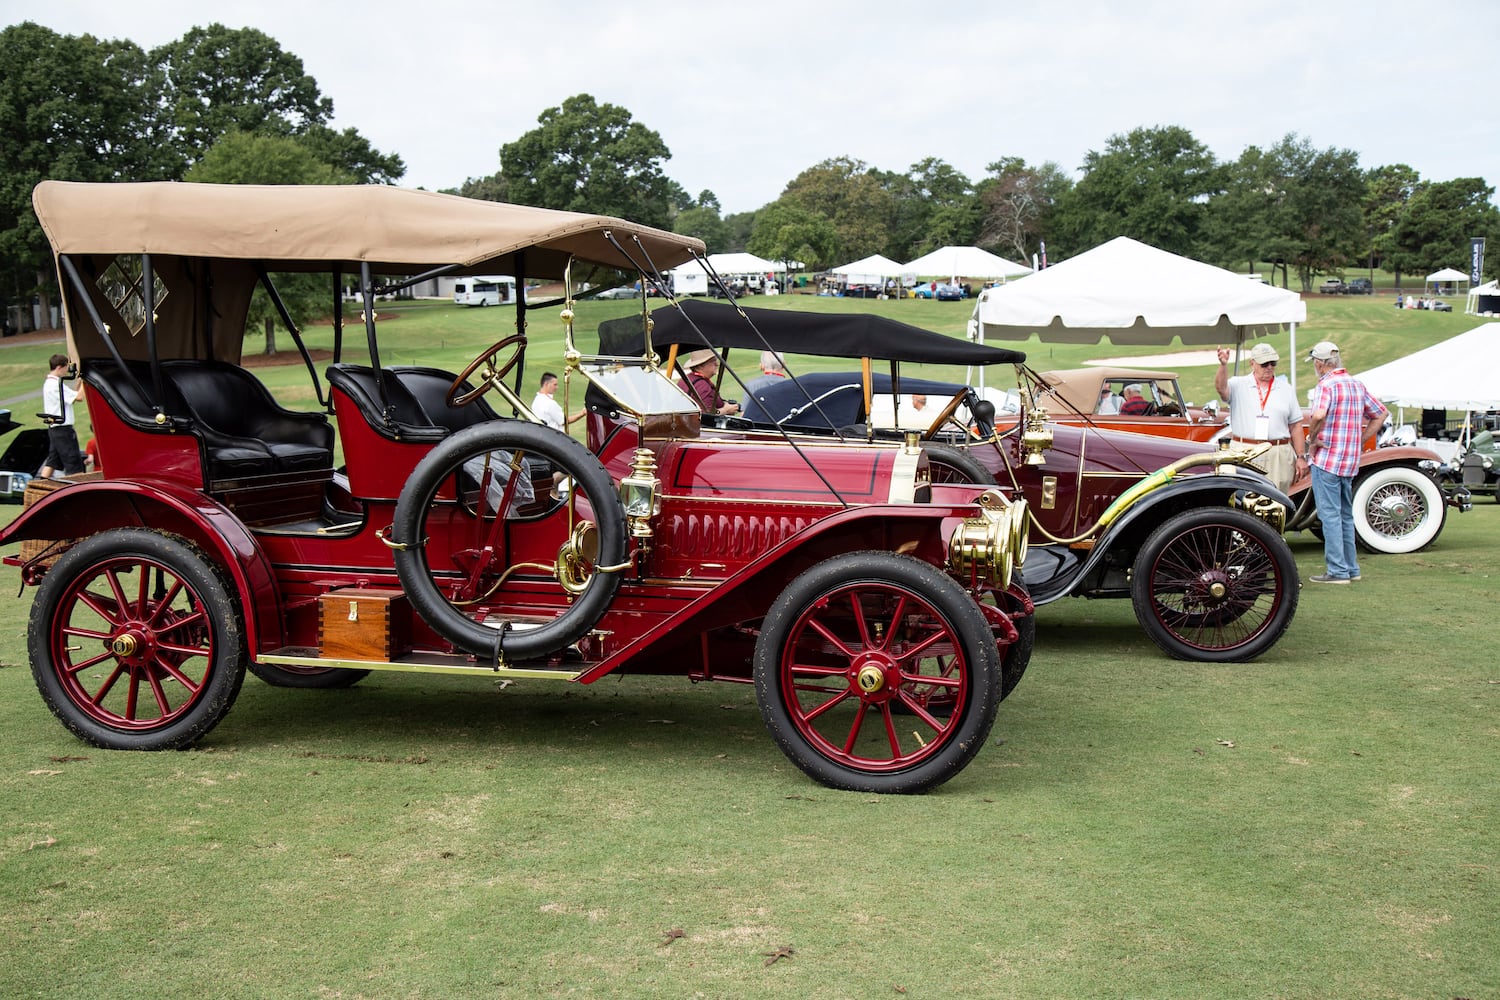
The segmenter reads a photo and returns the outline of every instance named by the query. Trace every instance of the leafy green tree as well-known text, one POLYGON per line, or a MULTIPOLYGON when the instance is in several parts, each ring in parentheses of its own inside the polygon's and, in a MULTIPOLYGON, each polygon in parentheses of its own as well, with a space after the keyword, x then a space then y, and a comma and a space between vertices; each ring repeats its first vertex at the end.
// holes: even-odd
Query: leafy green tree
POLYGON ((1051 160, 1033 168, 1020 157, 1005 157, 987 166, 988 175, 978 186, 981 220, 977 244, 1022 262, 1028 261, 1033 253, 1039 252, 1041 242, 1045 239, 1056 203, 1072 188, 1073 182, 1059 165, 1051 160))
POLYGON ((1208 202, 1201 230, 1202 257, 1210 262, 1229 268, 1242 266, 1253 271, 1259 262, 1268 261, 1278 265, 1284 288, 1288 282, 1285 260, 1278 256, 1277 224, 1278 205, 1285 197, 1284 186, 1270 157, 1261 149, 1253 146, 1246 148, 1238 159, 1224 168, 1225 188, 1208 202))
POLYGON ((273 38, 254 28, 232 29, 214 22, 206 27, 193 27, 180 38, 156 49, 150 54, 166 76, 165 100, 180 143, 188 150, 205 149, 229 131, 278 135, 296 135, 315 125, 326 125, 333 114, 333 101, 321 94, 314 78, 306 73, 300 58, 284 51, 273 38))
POLYGON ((1128 134, 1110 136, 1103 151, 1089 151, 1084 158, 1083 177, 1057 200, 1054 222, 1054 246, 1070 257, 1116 236, 1128 236, 1172 252, 1191 255, 1198 251, 1199 229, 1207 200, 1221 188, 1220 172, 1212 152, 1183 127, 1137 128, 1128 134))
POLYGON ((838 252, 838 236, 835 224, 825 216, 806 208, 799 203, 784 198, 766 206, 756 213, 754 228, 747 245, 749 251, 772 261, 800 261, 810 270, 824 269, 837 263, 835 256, 838 252))
POLYGON ((163 126, 157 113, 159 80, 142 50, 130 42, 60 35, 36 23, 26 22, 0 30, 0 152, 0 298, 28 300, 34 293, 43 295, 45 308, 56 285, 49 247, 30 205, 33 188, 44 179, 94 181, 166 179, 173 176, 174 159, 164 154, 163 126))
POLYGON ((892 248, 900 250, 899 259, 908 260, 943 246, 973 244, 977 238, 983 222, 983 206, 969 178, 943 160, 930 157, 912 165, 907 174, 912 200, 926 209, 922 227, 915 240, 907 246, 892 248))
POLYGON ((1404 213, 1410 199, 1422 182, 1416 170, 1405 164, 1395 164, 1375 168, 1366 172, 1366 194, 1361 206, 1365 229, 1368 239, 1368 263, 1373 267, 1376 262, 1382 262, 1391 248, 1391 240, 1396 224, 1404 213))
POLYGON ((336 131, 323 125, 314 125, 296 136, 300 145, 314 153, 321 161, 350 178, 350 183, 369 184, 395 184, 405 174, 406 168, 400 155, 379 153, 354 127, 336 131))
POLYGON ((464 197, 495 202, 508 202, 506 183, 500 173, 496 173, 480 178, 469 178, 457 189, 445 189, 444 193, 456 194, 464 197))
POLYGON ((1418 186, 1392 231, 1390 262, 1406 273, 1425 274, 1444 267, 1463 266, 1468 258, 1469 238, 1479 236, 1487 238, 1487 249, 1497 247, 1496 239, 1500 234, 1500 212, 1491 201, 1495 191, 1483 178, 1461 178, 1418 186))
MULTIPOLYGON (((803 171, 787 185, 780 200, 801 209, 812 217, 820 216, 832 223, 837 240, 827 256, 816 258, 830 265, 856 259, 887 250, 891 239, 889 220, 893 217, 894 199, 890 192, 863 162, 847 157, 836 157, 821 162, 803 171)), ((755 230, 760 231, 760 219, 755 230)))
POLYGON ((253 134, 232 130, 219 139, 204 155, 200 161, 188 169, 183 179, 192 182, 228 184, 351 184, 354 179, 324 161, 300 140, 288 137, 253 134))
POLYGON ((1331 148, 1317 151, 1307 139, 1290 134, 1267 152, 1267 174, 1278 195, 1272 206, 1270 259, 1282 261, 1297 269, 1303 291, 1310 291, 1315 274, 1343 270, 1365 244, 1361 206, 1365 193, 1365 183, 1356 152, 1331 148))
POLYGON ((380 153, 353 127, 338 132, 328 125, 334 111, 333 99, 322 95, 314 78, 305 72, 302 60, 265 33, 253 28, 232 29, 215 22, 205 27, 194 27, 177 40, 154 49, 149 56, 162 78, 162 102, 172 127, 172 147, 180 161, 179 173, 221 137, 231 132, 298 138, 326 163, 358 183, 393 183, 406 173, 400 156, 380 153))
POLYGON ((662 171, 670 152, 658 133, 635 121, 626 109, 610 104, 598 104, 591 95, 581 94, 566 99, 561 106, 545 109, 538 117, 539 126, 500 148, 501 175, 511 200, 526 205, 617 216, 661 228, 669 227, 674 209, 688 201, 683 190, 662 171))
POLYGON ((728 252, 746 250, 753 231, 757 213, 751 212, 732 213, 723 217, 727 233, 724 250, 728 252))
POLYGON ((1219 263, 1268 261, 1281 267, 1284 285, 1289 283, 1289 270, 1296 269, 1302 291, 1311 290, 1314 275, 1342 270, 1368 244, 1361 207, 1365 194, 1365 183, 1356 152, 1333 148, 1318 150, 1306 139, 1290 133, 1269 150, 1249 146, 1237 161, 1226 169, 1226 189, 1211 201, 1204 228, 1203 255, 1219 263))
POLYGON ((719 201, 712 191, 704 190, 693 205, 679 212, 673 222, 673 231, 679 234, 693 236, 702 239, 710 253, 724 252, 729 244, 729 228, 721 217, 719 201))

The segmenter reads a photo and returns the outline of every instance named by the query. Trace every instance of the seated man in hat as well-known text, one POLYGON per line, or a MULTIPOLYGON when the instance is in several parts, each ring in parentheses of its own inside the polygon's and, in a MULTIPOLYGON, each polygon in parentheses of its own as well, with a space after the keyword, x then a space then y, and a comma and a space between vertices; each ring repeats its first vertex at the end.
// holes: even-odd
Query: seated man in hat
POLYGON ((702 412, 708 414, 734 415, 740 411, 738 403, 727 401, 720 395, 713 380, 719 369, 719 358, 711 348, 690 352, 683 361, 683 367, 688 371, 688 385, 702 412))
POLYGON ((1229 404, 1231 439, 1236 446, 1246 447, 1268 442, 1273 446, 1257 463, 1278 488, 1285 491, 1295 479, 1307 473, 1304 444, 1303 413, 1288 380, 1276 378, 1275 368, 1280 359, 1276 348, 1261 340, 1250 351, 1251 370, 1249 374, 1230 377, 1227 368, 1230 352, 1227 348, 1218 348, 1219 367, 1215 377, 1216 392, 1229 404))

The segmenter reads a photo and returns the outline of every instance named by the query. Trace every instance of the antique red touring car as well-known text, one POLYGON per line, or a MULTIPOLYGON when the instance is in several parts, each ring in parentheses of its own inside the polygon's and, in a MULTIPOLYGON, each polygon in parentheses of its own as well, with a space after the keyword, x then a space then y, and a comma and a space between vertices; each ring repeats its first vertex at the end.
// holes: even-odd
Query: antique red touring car
MULTIPOLYGON (((749 349, 757 359, 763 347, 788 353, 863 359, 862 371, 800 373, 745 393, 743 415, 718 419, 715 433, 752 439, 769 432, 796 431, 817 440, 865 441, 906 434, 922 438, 934 481, 1004 484, 1025 499, 1030 547, 1023 567, 1026 586, 1037 605, 1072 596, 1132 599, 1141 627, 1161 648, 1176 658, 1221 662, 1253 659, 1275 644, 1295 616, 1300 583, 1295 560, 1281 532, 1290 503, 1253 465, 1257 451, 1227 449, 1052 421, 1046 408, 1035 404, 1045 386, 1016 356, 1005 360, 1030 387, 1020 415, 999 418, 994 404, 966 385, 902 376, 901 364, 978 366, 995 363, 993 348, 944 337, 883 317, 744 308, 690 301, 652 311, 654 344, 749 349), (871 421, 882 403, 915 394, 947 402, 933 405, 904 430, 871 421), (872 371, 876 360, 891 366, 889 375, 872 371)), ((632 317, 606 323, 600 335, 616 354, 642 350, 642 322, 632 317)))
POLYGON ((274 686, 338 688, 380 669, 589 683, 612 673, 660 673, 752 683, 774 741, 807 774, 836 788, 921 792, 957 774, 984 745, 999 703, 1025 671, 1033 640, 1032 602, 1011 571, 1024 555, 1024 504, 1004 489, 930 483, 928 456, 918 442, 716 440, 702 432, 699 411, 650 349, 631 359, 586 352, 574 338, 574 290, 643 279, 663 288, 661 271, 703 253, 700 241, 612 219, 390 188, 42 183, 33 202, 56 255, 71 349, 79 360, 109 477, 49 491, 0 533, 0 544, 29 543, 8 560, 36 590, 28 634, 33 674, 47 705, 75 735, 105 748, 181 748, 205 736, 231 708, 247 669, 274 686), (528 301, 518 297, 515 328, 459 372, 381 363, 376 298, 437 275, 483 273, 563 282, 564 394, 588 400, 590 448, 539 421, 522 396, 528 301), (322 405, 310 412, 284 409, 240 362, 250 295, 259 284, 284 315, 322 405), (323 381, 276 290, 275 274, 325 274, 335 323, 334 356, 323 381), (345 351, 342 288, 357 289, 363 344, 345 351))

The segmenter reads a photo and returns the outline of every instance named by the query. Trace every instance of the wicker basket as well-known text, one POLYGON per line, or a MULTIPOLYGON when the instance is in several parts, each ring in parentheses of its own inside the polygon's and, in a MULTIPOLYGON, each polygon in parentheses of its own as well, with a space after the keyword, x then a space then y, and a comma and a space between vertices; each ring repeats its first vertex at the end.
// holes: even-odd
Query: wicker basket
MULTIPOLYGON (((26 563, 35 563, 43 568, 50 568, 65 551, 73 545, 76 539, 51 540, 47 539, 26 539, 20 543, 19 556, 26 563)), ((74 480, 66 479, 32 479, 27 484, 23 493, 23 509, 32 505, 47 495, 73 484, 74 480)))

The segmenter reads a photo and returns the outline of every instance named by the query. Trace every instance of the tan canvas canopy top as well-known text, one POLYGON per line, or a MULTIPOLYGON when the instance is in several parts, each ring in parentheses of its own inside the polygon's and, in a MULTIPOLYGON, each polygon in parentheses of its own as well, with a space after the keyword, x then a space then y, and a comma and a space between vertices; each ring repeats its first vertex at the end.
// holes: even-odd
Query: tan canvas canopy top
POLYGON ((1178 377, 1172 372, 1102 366, 1076 369, 1056 370, 1040 373, 1041 380, 1052 387, 1055 394, 1066 401, 1075 409, 1084 413, 1093 413, 1098 403, 1101 387, 1107 382, 1127 381, 1144 383, 1154 381, 1171 382, 1178 377))
POLYGON ((319 270, 340 262, 355 271, 365 261, 378 273, 419 270, 452 264, 493 273, 515 273, 512 255, 526 250, 525 277, 560 277, 567 256, 633 271, 639 262, 663 271, 705 251, 702 241, 609 217, 497 203, 389 186, 257 186, 165 182, 105 184, 44 181, 35 188, 33 200, 37 216, 56 254, 152 253, 187 257, 274 262, 273 270, 290 270, 295 262, 316 263, 319 270), (613 247, 605 232, 637 257, 634 263, 613 247))
POLYGON ((101 357, 110 349, 126 359, 144 360, 151 353, 141 334, 149 316, 159 358, 215 358, 237 363, 250 299, 264 272, 340 272, 344 283, 359 284, 364 265, 374 275, 406 279, 438 270, 453 274, 509 274, 521 278, 560 279, 572 261, 574 280, 599 280, 586 272, 596 265, 628 272, 660 273, 705 252, 702 241, 610 217, 497 203, 389 186, 255 186, 165 182, 104 184, 44 181, 34 189, 33 207, 58 259, 70 353, 75 358, 101 357), (153 304, 145 305, 142 254, 150 254, 153 304), (107 339, 91 319, 91 312, 111 332, 107 339))

